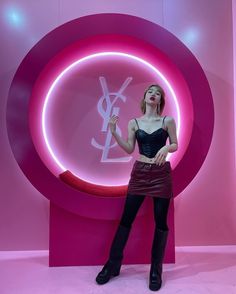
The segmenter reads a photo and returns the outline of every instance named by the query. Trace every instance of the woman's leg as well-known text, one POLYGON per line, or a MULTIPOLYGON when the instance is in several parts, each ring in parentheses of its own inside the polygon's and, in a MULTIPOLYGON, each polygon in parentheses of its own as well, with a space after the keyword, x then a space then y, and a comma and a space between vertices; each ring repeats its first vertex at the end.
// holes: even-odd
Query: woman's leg
POLYGON ((125 246, 128 239, 132 224, 136 216, 139 209, 145 198, 145 196, 142 196, 127 194, 121 219, 118 227, 115 234, 110 250, 109 259, 112 260, 122 260, 123 258, 123 250, 125 246))
POLYGON ((164 231, 168 230, 167 219, 169 206, 170 202, 170 198, 167 198, 153 197, 154 216, 155 222, 157 228, 164 231))
POLYGON ((139 209, 145 197, 146 196, 127 194, 123 211, 122 216, 111 245, 109 256, 108 260, 99 274, 97 275, 96 280, 98 284, 104 284, 108 282, 111 276, 115 276, 119 275, 120 271, 121 264, 123 257, 123 251, 125 246, 128 239, 132 224, 139 209))
POLYGON ((145 196, 143 195, 135 195, 127 194, 122 216, 120 221, 120 225, 122 225, 126 227, 131 227, 134 220, 140 207, 143 202, 145 198, 145 196))
POLYGON ((127 194, 121 219, 118 227, 115 234, 110 250, 109 259, 112 260, 122 260, 123 258, 123 250, 125 246, 128 239, 131 228, 138 211, 146 196, 142 196, 127 194))
POLYGON ((153 198, 154 208, 155 229, 153 241, 152 245, 151 258, 151 266, 149 280, 149 288, 154 291, 160 290, 162 283, 162 267, 165 250, 167 242, 168 233, 169 231, 167 223, 168 209, 169 209, 170 199, 157 197, 153 198))

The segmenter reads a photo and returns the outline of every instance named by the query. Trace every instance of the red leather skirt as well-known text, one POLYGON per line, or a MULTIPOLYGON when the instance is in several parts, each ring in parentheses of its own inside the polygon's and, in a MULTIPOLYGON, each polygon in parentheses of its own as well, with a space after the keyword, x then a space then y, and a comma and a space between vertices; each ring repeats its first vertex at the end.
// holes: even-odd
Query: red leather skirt
POLYGON ((127 193, 137 195, 145 195, 155 197, 169 198, 173 197, 172 184, 172 172, 171 165, 169 161, 167 161, 161 166, 154 163, 147 163, 136 160, 133 166, 129 180, 127 193))

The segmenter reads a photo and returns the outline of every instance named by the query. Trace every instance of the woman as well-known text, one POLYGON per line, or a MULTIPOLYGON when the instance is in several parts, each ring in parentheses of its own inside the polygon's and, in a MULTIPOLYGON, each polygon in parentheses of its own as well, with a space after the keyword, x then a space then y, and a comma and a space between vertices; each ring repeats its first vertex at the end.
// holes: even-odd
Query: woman
POLYGON ((104 266, 97 276, 95 281, 99 284, 104 284, 108 282, 111 277, 119 275, 121 264, 123 257, 123 251, 127 241, 134 220, 138 211, 146 196, 152 197, 153 201, 155 224, 155 229, 151 253, 151 265, 149 277, 149 286, 150 290, 156 291, 161 288, 162 280, 162 266, 168 235, 167 217, 170 200, 173 198, 172 187, 172 173, 170 162, 165 160, 168 152, 175 152, 178 148, 175 120, 169 116, 161 116, 165 103, 165 94, 162 88, 158 85, 151 85, 145 92, 141 104, 141 108, 143 115, 139 118, 130 120, 128 124, 128 140, 126 141, 119 136, 116 131, 117 116, 113 115, 110 119, 109 123, 110 131, 120 147, 130 154, 134 151, 137 139, 140 156, 135 162, 133 167, 128 185, 127 195, 122 216, 111 246, 109 258, 104 266), (166 145, 166 141, 168 137, 170 145, 166 145))

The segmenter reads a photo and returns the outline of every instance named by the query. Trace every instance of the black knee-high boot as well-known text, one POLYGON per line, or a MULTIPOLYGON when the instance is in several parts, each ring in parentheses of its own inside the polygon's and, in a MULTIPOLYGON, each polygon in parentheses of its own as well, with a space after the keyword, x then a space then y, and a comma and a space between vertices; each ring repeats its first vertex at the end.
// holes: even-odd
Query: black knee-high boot
POLYGON ((149 289, 153 291, 156 291, 160 289, 162 284, 162 267, 167 240, 169 230, 164 231, 159 229, 156 227, 155 229, 151 255, 151 266, 149 280, 149 289))
POLYGON ((110 250, 109 259, 98 274, 96 278, 96 282, 99 284, 103 284, 107 283, 112 276, 118 276, 120 272, 121 263, 123 258, 123 251, 127 241, 131 228, 132 227, 126 227, 120 224, 118 227, 113 240, 110 250))

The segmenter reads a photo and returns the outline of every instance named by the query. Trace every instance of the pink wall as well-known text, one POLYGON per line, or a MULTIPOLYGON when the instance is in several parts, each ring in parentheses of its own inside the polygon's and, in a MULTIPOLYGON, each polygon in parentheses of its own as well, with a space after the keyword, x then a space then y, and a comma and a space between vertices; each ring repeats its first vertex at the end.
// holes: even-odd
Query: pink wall
POLYGON ((11 81, 20 62, 34 44, 50 31, 60 25, 75 18, 86 15, 107 12, 122 13, 138 16, 154 22, 164 27, 185 43, 197 58, 204 70, 210 84, 214 99, 215 115, 215 125, 212 144, 207 157, 200 171, 189 185, 175 200, 176 245, 203 245, 236 244, 235 194, 236 190, 233 182, 235 177, 235 139, 234 116, 233 70, 232 5, 231 1, 202 0, 198 1, 190 0, 155 0, 149 1, 139 0, 123 2, 119 1, 70 1, 70 6, 66 0, 44 1, 39 2, 22 0, 13 5, 11 1, 3 0, 0 5, 1 17, 0 33, 1 37, 0 72, 0 115, 1 119, 0 130, 2 152, 0 156, 2 165, 1 174, 0 234, 1 238, 0 250, 21 250, 48 249, 48 223, 49 207, 48 202, 27 180, 18 166, 12 154, 8 141, 5 123, 7 95, 11 81), (19 12, 19 17, 14 15, 13 11, 19 12))

